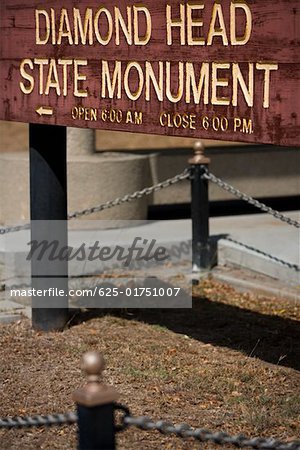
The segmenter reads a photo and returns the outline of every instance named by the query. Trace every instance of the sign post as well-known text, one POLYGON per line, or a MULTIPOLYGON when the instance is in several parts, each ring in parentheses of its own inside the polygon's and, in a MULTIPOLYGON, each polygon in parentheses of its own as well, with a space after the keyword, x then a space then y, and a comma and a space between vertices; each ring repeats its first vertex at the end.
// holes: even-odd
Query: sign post
MULTIPOLYGON (((67 214, 67 174, 66 151, 66 127, 46 125, 30 124, 29 136, 30 144, 30 200, 31 222, 31 241, 40 243, 44 241, 49 243, 55 240, 59 242, 59 247, 64 248, 68 245, 67 214)), ((47 261, 31 258, 32 272, 32 288, 48 292, 41 297, 32 297, 32 324, 34 328, 46 331, 62 330, 68 321, 68 262, 62 258, 51 264, 47 261), (58 295, 59 291, 65 295, 58 295), (56 296, 51 294, 57 292, 56 296)))
POLYGON ((196 273, 210 270, 212 266, 212 257, 209 238, 209 203, 208 180, 203 177, 204 172, 208 169, 211 160, 204 155, 204 147, 201 141, 197 141, 194 146, 194 156, 188 161, 191 166, 191 208, 192 230, 192 271, 196 273))

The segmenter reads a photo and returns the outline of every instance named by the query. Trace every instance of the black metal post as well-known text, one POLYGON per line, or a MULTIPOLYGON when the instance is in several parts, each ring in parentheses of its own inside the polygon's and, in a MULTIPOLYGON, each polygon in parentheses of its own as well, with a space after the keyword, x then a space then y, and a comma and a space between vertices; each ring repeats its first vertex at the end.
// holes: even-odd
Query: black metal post
MULTIPOLYGON (((48 125, 30 124, 29 132, 30 150, 30 200, 31 222, 31 241, 38 245, 42 243, 47 244, 58 242, 57 251, 67 246, 68 241, 67 220, 67 173, 66 150, 67 144, 66 127, 48 125)), ((58 258, 54 261, 50 261, 46 252, 42 258, 37 250, 31 258, 32 288, 42 291, 42 296, 32 297, 32 326, 36 329, 47 331, 62 330, 68 321, 68 259, 58 258)))
POLYGON ((115 450, 116 446, 115 439, 114 410, 114 406, 112 402, 110 404, 92 407, 88 407, 80 405, 77 406, 79 430, 79 450, 115 450))
POLYGON ((194 157, 189 160, 192 168, 191 185, 191 207, 192 229, 192 256, 193 272, 208 271, 211 267, 211 256, 209 240, 209 206, 208 181, 203 176, 210 162, 210 159, 205 157, 204 152, 204 147, 201 141, 197 141, 194 147, 195 153, 194 157))
POLYGON ((104 368, 104 361, 102 355, 97 352, 88 352, 83 356, 82 367, 86 373, 88 382, 85 386, 74 393, 73 398, 77 404, 78 420, 79 450, 116 450, 115 436, 116 430, 114 416, 114 404, 118 397, 118 393, 113 387, 104 385, 100 381, 100 376, 104 368))

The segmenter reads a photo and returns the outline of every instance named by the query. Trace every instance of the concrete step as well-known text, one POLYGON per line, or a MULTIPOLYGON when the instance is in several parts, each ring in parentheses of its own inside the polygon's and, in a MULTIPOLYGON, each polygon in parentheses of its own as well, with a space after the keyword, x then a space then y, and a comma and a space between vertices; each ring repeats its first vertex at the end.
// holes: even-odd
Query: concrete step
MULTIPOLYGON (((300 267, 297 265, 284 260, 248 245, 229 238, 218 240, 218 265, 231 266, 248 269, 271 277, 275 279, 281 280, 294 286, 300 286, 300 267)), ((270 253, 272 253, 272 249, 270 249, 270 253)))

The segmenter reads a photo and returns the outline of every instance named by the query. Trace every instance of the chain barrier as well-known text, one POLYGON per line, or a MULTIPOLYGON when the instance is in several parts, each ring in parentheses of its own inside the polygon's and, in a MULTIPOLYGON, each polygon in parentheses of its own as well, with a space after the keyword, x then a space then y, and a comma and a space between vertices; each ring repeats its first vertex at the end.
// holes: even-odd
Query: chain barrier
POLYGON ((172 425, 174 424, 162 420, 156 421, 144 416, 138 417, 133 417, 129 415, 123 418, 124 430, 128 427, 133 426, 143 430, 150 431, 156 430, 165 435, 175 435, 180 438, 193 438, 201 442, 212 442, 218 445, 232 445, 238 448, 246 448, 276 450, 300 450, 300 441, 285 442, 272 438, 265 438, 259 437, 249 438, 243 435, 232 436, 222 431, 214 432, 202 428, 194 429, 187 424, 172 425))
MULTIPOLYGON (((300 450, 300 441, 285 442, 272 438, 266 438, 258 437, 250 438, 243 435, 232 436, 222 431, 212 432, 203 428, 199 428, 195 429, 184 423, 176 425, 163 420, 155 421, 145 416, 135 417, 131 416, 128 408, 122 405, 116 404, 114 409, 123 413, 120 419, 120 424, 115 426, 115 432, 123 431, 130 427, 136 427, 142 430, 149 431, 158 431, 162 434, 167 435, 174 435, 183 439, 193 438, 201 442, 212 442, 218 445, 232 445, 238 448, 251 448, 259 450, 300 450)), ((41 415, 0 419, 0 429, 25 428, 31 427, 54 426, 70 425, 78 422, 78 418, 77 413, 70 412, 63 414, 41 415)))
MULTIPOLYGON (((171 186, 190 177, 190 169, 186 168, 182 173, 154 185, 135 192, 95 206, 74 212, 68 215, 69 220, 96 213, 138 199, 171 186)), ((202 176, 206 179, 214 183, 237 198, 246 202, 282 221, 297 228, 300 228, 300 222, 296 221, 249 196, 245 194, 228 183, 217 177, 206 169, 202 176)), ((28 223, 24 225, 15 226, 4 228, 0 228, 0 235, 25 230, 30 228, 30 224, 28 223)))
POLYGON ((139 191, 137 191, 132 194, 128 194, 122 197, 116 199, 112 201, 109 201, 99 205, 79 211, 73 213, 68 216, 69 219, 77 218, 83 216, 88 215, 123 204, 124 203, 130 202, 136 199, 140 199, 144 196, 150 195, 163 189, 171 186, 177 183, 190 177, 190 169, 187 168, 181 173, 175 176, 164 181, 154 185, 150 187, 147 187, 139 191))
POLYGON ((5 228, 0 228, 0 235, 3 235, 8 233, 21 231, 24 230, 30 229, 30 223, 27 223, 27 224, 15 226, 13 226, 5 228))
POLYGON ((249 196, 217 177, 206 169, 202 176, 206 179, 214 183, 223 189, 239 199, 244 201, 254 206, 262 211, 267 213, 271 215, 275 218, 280 220, 288 224, 297 228, 300 228, 300 222, 294 220, 289 217, 284 215, 268 206, 249 196))
POLYGON ((54 426, 69 425, 78 422, 77 414, 73 412, 61 414, 43 415, 30 416, 7 418, 0 418, 0 429, 3 428, 7 429, 16 428, 20 428, 48 426, 54 426))
MULTIPOLYGON (((69 220, 92 214, 98 212, 129 202, 133 201, 133 200, 142 198, 143 196, 147 196, 173 185, 190 177, 190 169, 186 168, 183 172, 171 178, 165 180, 150 187, 147 187, 141 190, 115 199, 115 200, 106 202, 93 207, 88 208, 78 211, 76 211, 68 215, 69 220)), ((4 228, 0 228, 0 235, 23 230, 30 229, 30 224, 28 223, 24 225, 15 226, 4 228)))
POLYGON ((227 236, 224 239, 228 241, 236 244, 242 247, 259 254, 265 256, 270 259, 283 266, 287 267, 296 271, 296 272, 300 272, 300 268, 297 264, 293 264, 276 257, 268 253, 246 244, 234 239, 227 236))

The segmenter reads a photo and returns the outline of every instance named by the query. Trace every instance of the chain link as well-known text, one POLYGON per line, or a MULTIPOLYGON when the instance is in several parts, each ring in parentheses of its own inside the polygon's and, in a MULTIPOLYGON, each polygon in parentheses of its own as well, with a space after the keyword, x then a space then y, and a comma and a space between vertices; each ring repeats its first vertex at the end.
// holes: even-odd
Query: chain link
POLYGON ((143 197, 171 186, 177 183, 190 177, 190 169, 185 169, 183 172, 175 176, 164 181, 154 185, 124 196, 116 199, 112 201, 108 201, 102 204, 89 208, 79 211, 73 213, 68 216, 69 219, 77 218, 83 216, 92 214, 98 212, 120 205, 124 203, 130 202, 136 199, 139 199, 143 197))
POLYGON ((275 218, 280 220, 288 224, 297 228, 300 228, 300 222, 294 220, 289 217, 284 215, 268 206, 249 196, 243 193, 239 190, 214 175, 206 169, 202 176, 206 179, 216 184, 221 188, 228 192, 239 199, 240 199, 271 215, 275 218))
POLYGON ((265 256, 279 264, 294 270, 298 272, 300 272, 300 267, 296 264, 292 264, 288 262, 283 260, 263 251, 258 249, 254 247, 243 243, 228 236, 227 235, 224 239, 228 241, 236 244, 261 255, 265 256))
MULTIPOLYGON (((154 185, 135 192, 95 206, 78 211, 76 211, 68 215, 68 220, 73 219, 99 212, 143 197, 171 186, 190 177, 190 168, 186 168, 182 173, 154 185)), ((300 228, 300 222, 292 219, 251 197, 245 194, 231 185, 222 180, 211 173, 206 169, 202 176, 208 180, 216 184, 221 188, 238 198, 250 204, 280 220, 288 224, 297 228, 300 228)), ((0 235, 18 231, 25 230, 30 228, 30 224, 28 223, 24 225, 15 226, 4 228, 0 228, 0 235)))
POLYGON ((67 413, 61 414, 43 415, 29 416, 22 417, 4 418, 0 419, 0 429, 2 428, 9 429, 14 428, 50 426, 56 426, 73 424, 78 422, 77 413, 71 412, 67 413))
POLYGON ((30 223, 27 223, 27 224, 15 226, 13 226, 5 228, 0 228, 0 235, 2 235, 13 232, 17 232, 18 231, 30 229, 30 223))
MULTIPOLYGON (((93 207, 74 212, 68 215, 68 220, 72 219, 77 218, 88 215, 108 209, 143 197, 151 194, 173 185, 190 177, 190 169, 186 168, 183 172, 171 178, 165 180, 161 182, 150 187, 147 187, 143 189, 116 199, 112 201, 108 201, 93 207)), ((14 226, 6 228, 0 228, 0 235, 23 230, 30 229, 30 224, 24 224, 26 225, 14 226)))
MULTIPOLYGON (((191 175, 190 168, 186 168, 184 171, 177 175, 154 185, 135 192, 131 194, 124 195, 123 197, 119 197, 114 200, 108 201, 99 205, 88 208, 78 211, 76 211, 68 215, 68 219, 74 219, 80 217, 85 216, 111 208, 152 194, 175 184, 190 177, 191 175)), ((275 210, 244 193, 214 175, 206 169, 202 176, 208 180, 216 184, 221 188, 233 195, 239 199, 244 201, 269 214, 287 224, 300 229, 300 222, 282 214, 278 211, 275 210)), ((0 235, 23 230, 27 230, 30 228, 30 224, 28 223, 24 225, 20 225, 4 228, 0 228, 0 235)))
POLYGON ((156 421, 144 416, 138 417, 126 416, 123 418, 124 430, 128 427, 133 426, 143 430, 150 431, 156 430, 165 435, 175 435, 181 438, 193 438, 201 442, 212 442, 218 445, 227 445, 229 444, 239 448, 246 448, 276 450, 300 450, 300 441, 283 442, 273 438, 265 438, 259 437, 249 438, 243 435, 232 436, 222 431, 212 432, 203 428, 193 429, 187 424, 174 425, 164 420, 156 421))
MULTIPOLYGON (((128 408, 122 405, 116 404, 115 409, 123 412, 120 425, 115 426, 115 431, 119 432, 124 430, 131 426, 147 431, 158 431, 163 434, 168 435, 175 435, 181 438, 193 438, 201 442, 212 442, 218 445, 232 445, 239 448, 251 448, 261 450, 300 450, 300 441, 285 442, 272 438, 266 438, 258 437, 250 438, 243 435, 232 436, 222 431, 212 432, 203 428, 194 429, 185 423, 176 425, 163 420, 155 421, 146 416, 136 417, 131 416, 128 408)), ((69 412, 62 414, 41 415, 9 418, 0 418, 0 429, 23 428, 31 427, 54 426, 68 425, 78 423, 78 417, 76 412, 69 412)))

